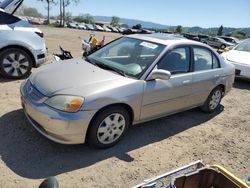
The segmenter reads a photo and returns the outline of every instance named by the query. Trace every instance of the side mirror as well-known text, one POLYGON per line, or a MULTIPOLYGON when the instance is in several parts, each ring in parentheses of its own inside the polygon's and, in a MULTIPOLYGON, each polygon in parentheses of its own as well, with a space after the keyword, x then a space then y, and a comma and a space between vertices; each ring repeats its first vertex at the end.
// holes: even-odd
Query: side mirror
POLYGON ((158 70, 153 70, 150 74, 147 79, 147 81, 159 79, 162 80, 169 80, 171 76, 171 75, 170 71, 165 70, 161 69, 156 69, 158 70))
POLYGON ((45 180, 40 184, 39 188, 59 188, 58 182, 57 181, 55 177, 51 177, 49 178, 48 178, 45 180))

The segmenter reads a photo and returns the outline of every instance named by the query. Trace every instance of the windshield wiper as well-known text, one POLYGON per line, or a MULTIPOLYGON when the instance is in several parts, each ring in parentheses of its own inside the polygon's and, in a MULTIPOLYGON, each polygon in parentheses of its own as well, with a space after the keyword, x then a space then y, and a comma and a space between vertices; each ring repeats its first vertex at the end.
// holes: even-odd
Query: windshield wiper
POLYGON ((121 70, 110 66, 106 64, 102 63, 99 62, 99 63, 94 64, 98 66, 101 68, 107 69, 115 72, 125 77, 127 77, 127 76, 124 71, 121 70))

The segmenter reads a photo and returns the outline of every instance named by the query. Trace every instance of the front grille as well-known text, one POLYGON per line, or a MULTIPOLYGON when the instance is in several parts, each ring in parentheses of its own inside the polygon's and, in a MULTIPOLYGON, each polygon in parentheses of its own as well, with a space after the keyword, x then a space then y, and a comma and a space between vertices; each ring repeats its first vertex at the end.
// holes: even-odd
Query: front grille
POLYGON ((39 102, 37 103, 42 102, 40 101, 46 97, 40 92, 31 84, 30 80, 27 80, 27 81, 24 87, 24 95, 28 97, 30 99, 35 102, 39 102))

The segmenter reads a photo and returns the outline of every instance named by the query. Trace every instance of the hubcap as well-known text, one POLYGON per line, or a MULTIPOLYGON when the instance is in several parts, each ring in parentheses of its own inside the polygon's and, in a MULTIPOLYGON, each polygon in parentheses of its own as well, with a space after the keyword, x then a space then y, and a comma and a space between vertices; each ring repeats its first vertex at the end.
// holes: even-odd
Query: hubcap
POLYGON ((221 92, 218 90, 214 92, 209 103, 209 108, 212 110, 214 110, 218 105, 220 101, 221 97, 221 92))
POLYGON ((125 128, 126 123, 125 120, 124 116, 118 113, 114 113, 106 117, 101 123, 98 128, 97 133, 97 137, 100 143, 105 144, 110 144, 117 140, 122 134, 125 128))
POLYGON ((3 59, 3 68, 5 72, 9 75, 14 76, 21 76, 25 74, 28 71, 29 65, 28 59, 22 54, 17 52, 9 54, 3 59))

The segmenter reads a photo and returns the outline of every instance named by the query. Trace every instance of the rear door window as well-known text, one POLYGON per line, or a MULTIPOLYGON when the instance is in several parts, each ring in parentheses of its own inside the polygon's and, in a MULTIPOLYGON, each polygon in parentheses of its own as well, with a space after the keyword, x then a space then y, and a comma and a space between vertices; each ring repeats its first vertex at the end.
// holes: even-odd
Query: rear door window
POLYGON ((200 71, 213 69, 218 68, 220 67, 219 62, 216 56, 209 50, 204 48, 195 47, 193 48, 194 58, 194 70, 196 71, 200 71))

